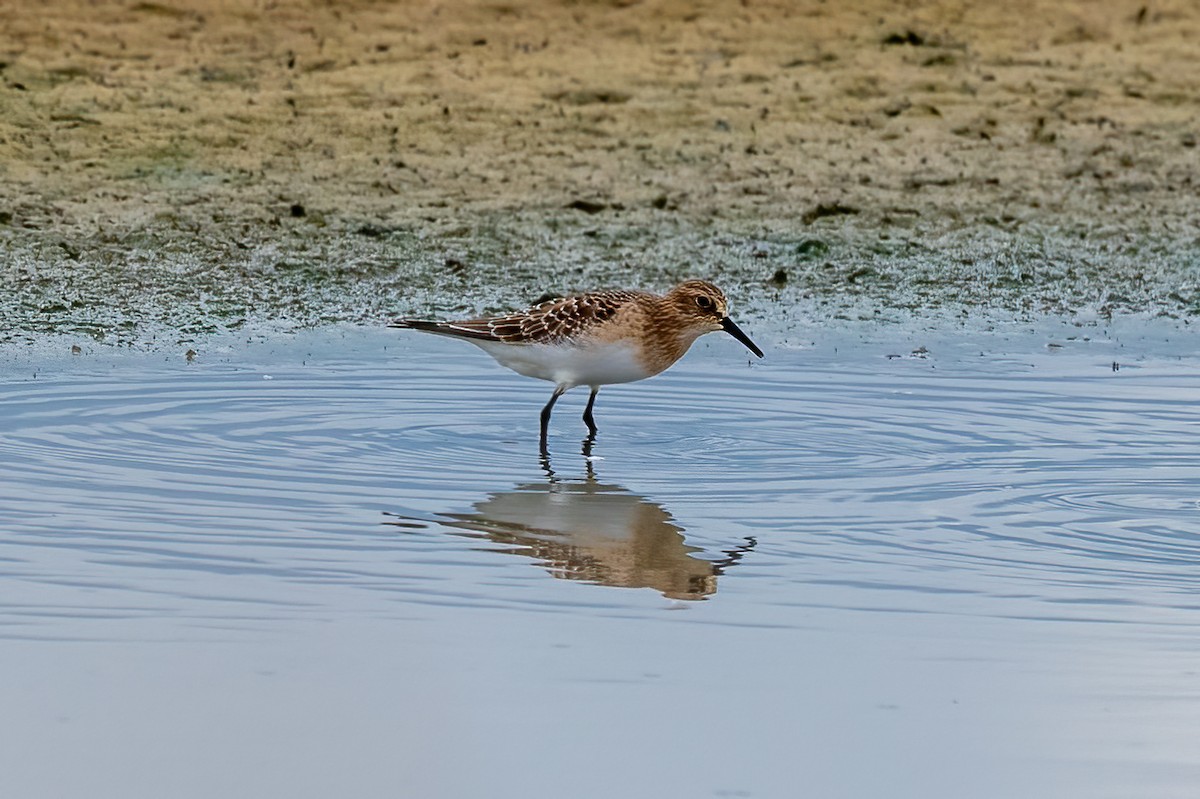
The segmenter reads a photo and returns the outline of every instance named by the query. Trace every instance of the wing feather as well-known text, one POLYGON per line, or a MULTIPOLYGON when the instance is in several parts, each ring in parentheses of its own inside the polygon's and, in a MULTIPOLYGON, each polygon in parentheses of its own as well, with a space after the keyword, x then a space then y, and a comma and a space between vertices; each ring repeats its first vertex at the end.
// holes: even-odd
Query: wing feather
POLYGON ((444 335, 517 344, 550 343, 573 339, 614 317, 623 305, 648 295, 630 291, 603 291, 550 300, 536 305, 526 310, 502 316, 450 321, 398 320, 392 323, 392 327, 406 327, 444 335))

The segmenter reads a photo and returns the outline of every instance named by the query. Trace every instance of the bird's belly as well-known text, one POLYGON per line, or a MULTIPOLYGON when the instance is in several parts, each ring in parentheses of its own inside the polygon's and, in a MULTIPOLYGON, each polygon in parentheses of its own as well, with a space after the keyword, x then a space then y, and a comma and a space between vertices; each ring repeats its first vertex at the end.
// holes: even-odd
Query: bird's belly
POLYGON ((602 344, 585 347, 549 344, 529 344, 519 345, 476 342, 501 364, 523 375, 545 380, 568 387, 583 385, 602 385, 640 380, 651 374, 640 361, 634 348, 624 343, 602 344))

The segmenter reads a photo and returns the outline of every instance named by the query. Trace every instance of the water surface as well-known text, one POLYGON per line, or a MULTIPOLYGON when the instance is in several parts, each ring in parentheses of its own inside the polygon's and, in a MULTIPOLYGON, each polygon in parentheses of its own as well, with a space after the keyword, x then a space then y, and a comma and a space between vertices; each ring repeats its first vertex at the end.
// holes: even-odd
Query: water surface
POLYGON ((1 686, 0 774, 10 794, 112 797, 301 796, 881 796, 948 797, 1187 796, 1200 780, 1200 598, 1200 410, 1200 361, 1164 338, 1015 330, 1003 334, 876 331, 849 327, 799 343, 779 336, 753 365, 732 339, 709 336, 675 369, 647 383, 604 389, 596 406, 601 435, 588 447, 580 417, 587 392, 571 393, 556 406, 548 464, 537 457, 537 415, 550 387, 500 370, 483 354, 450 341, 346 327, 183 359, 89 351, 76 358, 9 358, 0 392, 1 686))

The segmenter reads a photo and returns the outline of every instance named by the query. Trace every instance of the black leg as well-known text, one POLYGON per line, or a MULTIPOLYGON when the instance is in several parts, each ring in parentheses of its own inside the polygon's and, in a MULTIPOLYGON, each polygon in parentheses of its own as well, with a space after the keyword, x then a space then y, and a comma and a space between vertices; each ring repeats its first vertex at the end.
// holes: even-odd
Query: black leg
POLYGON ((548 427, 551 416, 552 409, 558 398, 564 393, 565 389, 560 387, 555 389, 550 399, 543 409, 541 413, 540 451, 545 456, 548 451, 547 443, 548 437, 548 427))
POLYGON ((593 414, 593 408, 599 389, 598 387, 593 387, 586 407, 583 415, 583 419, 589 430, 591 436, 595 436, 598 431, 593 414))

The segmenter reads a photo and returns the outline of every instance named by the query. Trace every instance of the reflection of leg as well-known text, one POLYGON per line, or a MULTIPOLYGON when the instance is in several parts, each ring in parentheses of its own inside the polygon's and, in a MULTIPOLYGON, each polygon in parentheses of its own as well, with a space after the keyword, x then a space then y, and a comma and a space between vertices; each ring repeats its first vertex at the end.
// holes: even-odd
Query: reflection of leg
POLYGON ((596 436, 595 432, 591 432, 582 442, 582 447, 581 451, 584 459, 586 478, 589 480, 595 480, 595 472, 592 454, 596 436))
POLYGON ((594 437, 598 431, 593 414, 593 407, 600 387, 593 387, 586 407, 583 415, 583 419, 589 430, 591 436, 594 437))
POLYGON ((548 451, 543 447, 539 458, 540 464, 547 478, 548 482, 552 484, 557 482, 556 474, 551 465, 550 457, 548 451))
POLYGON ((557 400, 565 391, 565 387, 560 386, 555 389, 550 399, 543 409, 541 413, 540 449, 542 454, 547 454, 548 427, 551 416, 552 409, 557 400))

